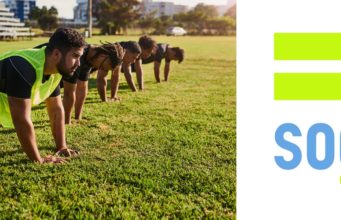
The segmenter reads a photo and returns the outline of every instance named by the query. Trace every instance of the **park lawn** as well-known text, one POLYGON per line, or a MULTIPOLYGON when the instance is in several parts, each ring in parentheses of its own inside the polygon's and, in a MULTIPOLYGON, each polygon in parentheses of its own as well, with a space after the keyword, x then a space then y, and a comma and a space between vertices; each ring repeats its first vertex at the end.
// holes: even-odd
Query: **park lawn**
MULTIPOLYGON (((184 63, 171 63, 170 82, 158 84, 155 83, 151 64, 145 65, 145 91, 133 93, 129 90, 123 76, 120 85, 119 95, 122 102, 106 103, 99 102, 95 79, 91 78, 89 82, 90 89, 86 102, 82 120, 66 127, 67 133, 67 141, 70 147, 80 150, 81 156, 71 159, 66 165, 40 165, 30 162, 22 151, 14 130, 0 128, 0 219, 36 218, 51 219, 85 219, 143 218, 147 219, 174 218, 213 218, 236 219, 236 168, 235 43, 235 37, 175 37, 155 36, 155 40, 184 48, 186 52, 184 63)), ((35 126, 38 146, 42 155, 53 154, 54 147, 45 106, 41 104, 32 111, 33 122, 35 126)), ((46 37, 29 41, 0 42, 0 52, 22 48, 29 48, 47 41, 46 37)), ((122 36, 110 37, 93 37, 87 42, 137 40, 138 36, 122 36)))

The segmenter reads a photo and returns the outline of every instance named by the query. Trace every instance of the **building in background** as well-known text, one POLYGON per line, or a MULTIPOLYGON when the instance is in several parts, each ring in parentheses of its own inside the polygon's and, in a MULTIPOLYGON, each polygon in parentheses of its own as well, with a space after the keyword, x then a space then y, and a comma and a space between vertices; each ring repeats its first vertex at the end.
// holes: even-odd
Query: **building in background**
MULTIPOLYGON (((185 5, 177 5, 171 2, 161 1, 163 2, 153 2, 153 0, 142 0, 141 2, 142 14, 145 15, 153 12, 157 13, 154 15, 157 17, 164 15, 170 16, 181 12, 187 12, 189 9, 189 7, 185 5)), ((74 9, 74 22, 79 24, 87 22, 87 20, 88 0, 77 0, 77 5, 74 9)), ((94 3, 93 8, 97 7, 94 3)))
POLYGON ((185 5, 178 5, 171 2, 164 1, 156 2, 152 1, 154 0, 142 0, 141 5, 142 3, 143 15, 146 15, 155 12, 155 16, 158 17, 165 15, 170 16, 180 13, 189 11, 189 7, 185 5))
POLYGON ((87 24, 87 17, 88 11, 87 13, 88 7, 88 0, 77 0, 77 5, 74 9, 74 22, 77 23, 81 24, 82 23, 87 24))
POLYGON ((4 0, 4 2, 7 8, 9 8, 11 12, 13 12, 15 17, 20 19, 20 21, 23 21, 28 19, 28 16, 30 12, 36 5, 36 0, 4 0))
MULTIPOLYGON (((88 0, 78 0, 76 1, 77 5, 74 8, 74 16, 73 21, 76 26, 82 26, 87 25, 88 21, 87 17, 88 15, 88 0)), ((93 13, 96 9, 96 1, 94 0, 93 1, 92 9, 93 13)), ((97 18, 93 16, 93 24, 96 24, 97 22, 97 18)))
POLYGON ((11 10, 10 9, 6 7, 4 2, 0 0, 0 40, 5 39, 16 39, 26 37, 30 37, 34 36, 34 33, 32 33, 29 27, 25 27, 25 24, 19 20, 20 19, 14 17, 14 13, 9 11, 11 10))

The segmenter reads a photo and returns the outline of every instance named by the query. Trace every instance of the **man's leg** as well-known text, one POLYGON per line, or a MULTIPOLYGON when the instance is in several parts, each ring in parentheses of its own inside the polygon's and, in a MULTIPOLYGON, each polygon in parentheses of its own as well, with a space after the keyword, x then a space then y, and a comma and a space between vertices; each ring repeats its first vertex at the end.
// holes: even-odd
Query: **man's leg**
POLYGON ((75 103, 76 97, 76 90, 77 84, 74 84, 67 82, 65 80, 63 81, 64 87, 64 92, 63 103, 65 114, 65 124, 70 124, 71 122, 71 112, 73 107, 75 103))
POLYGON ((84 81, 78 80, 77 83, 76 94, 75 111, 75 119, 77 120, 81 120, 82 116, 82 108, 84 104, 87 95, 88 89, 88 81, 84 81))
POLYGON ((108 73, 107 71, 99 70, 98 69, 97 78, 97 89, 99 94, 102 101, 105 102, 107 101, 106 95, 106 91, 107 81, 106 77, 108 73))

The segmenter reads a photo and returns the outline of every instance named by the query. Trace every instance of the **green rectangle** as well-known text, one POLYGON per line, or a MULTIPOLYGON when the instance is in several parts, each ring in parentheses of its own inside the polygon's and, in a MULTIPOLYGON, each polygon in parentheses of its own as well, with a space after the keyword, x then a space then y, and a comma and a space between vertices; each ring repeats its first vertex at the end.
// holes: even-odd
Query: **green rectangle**
POLYGON ((274 73, 274 99, 277 100, 341 100, 341 73, 274 73))
POLYGON ((274 33, 274 59, 277 60, 341 60, 341 33, 274 33))

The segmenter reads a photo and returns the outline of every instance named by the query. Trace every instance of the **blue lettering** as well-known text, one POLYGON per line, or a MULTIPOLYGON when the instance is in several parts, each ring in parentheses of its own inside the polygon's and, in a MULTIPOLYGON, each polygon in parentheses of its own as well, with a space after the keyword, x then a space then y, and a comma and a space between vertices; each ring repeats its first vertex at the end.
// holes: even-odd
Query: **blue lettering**
POLYGON ((328 125, 323 123, 319 123, 311 126, 308 131, 307 138, 307 156, 308 162, 312 168, 320 170, 326 169, 330 167, 333 163, 334 161, 334 134, 333 129, 328 125), (325 137, 325 158, 322 160, 318 160, 316 154, 317 156, 317 150, 316 137, 318 133, 323 133, 325 137))
POLYGON ((291 152, 293 156, 292 160, 288 161, 285 160, 283 156, 275 156, 275 160, 278 166, 284 169, 288 170, 296 168, 300 163, 301 162, 302 154, 298 146, 295 144, 284 139, 284 135, 286 132, 290 132, 293 136, 301 136, 301 134, 300 130, 295 124, 289 123, 285 123, 278 127, 275 133, 275 139, 278 146, 282 148, 291 152))

